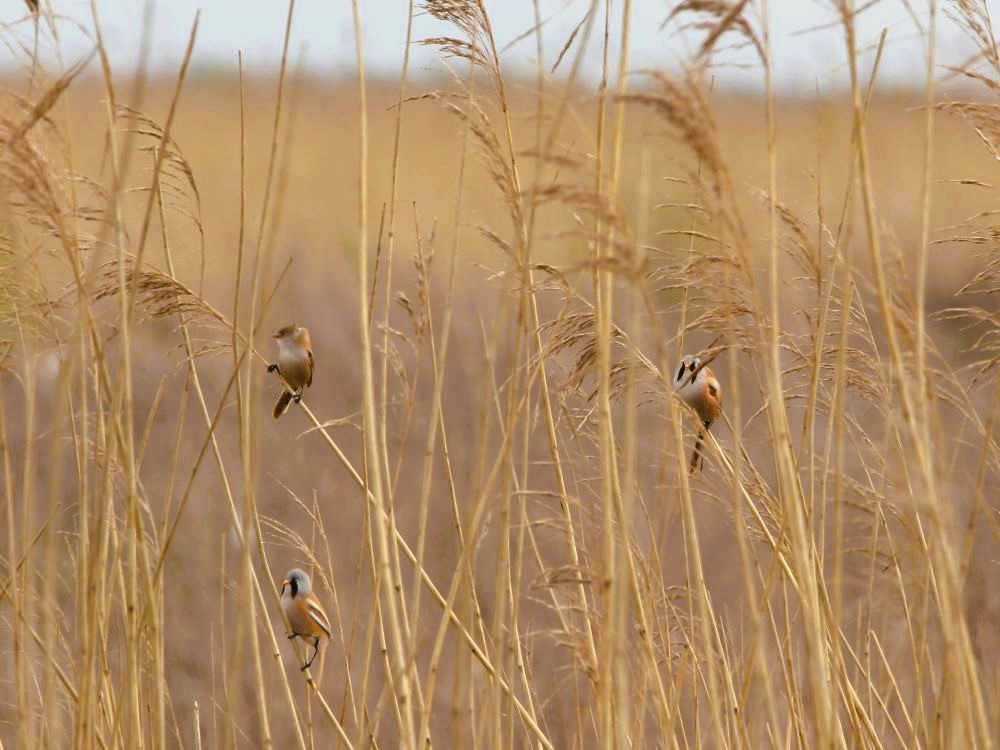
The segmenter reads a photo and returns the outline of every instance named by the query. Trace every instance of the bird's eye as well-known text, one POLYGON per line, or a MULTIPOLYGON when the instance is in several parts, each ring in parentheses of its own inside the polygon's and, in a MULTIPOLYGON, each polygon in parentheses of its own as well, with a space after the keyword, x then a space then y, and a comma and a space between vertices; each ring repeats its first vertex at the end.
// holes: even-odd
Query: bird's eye
POLYGON ((683 376, 686 368, 686 366, 684 362, 682 362, 676 376, 676 379, 680 380, 683 376))

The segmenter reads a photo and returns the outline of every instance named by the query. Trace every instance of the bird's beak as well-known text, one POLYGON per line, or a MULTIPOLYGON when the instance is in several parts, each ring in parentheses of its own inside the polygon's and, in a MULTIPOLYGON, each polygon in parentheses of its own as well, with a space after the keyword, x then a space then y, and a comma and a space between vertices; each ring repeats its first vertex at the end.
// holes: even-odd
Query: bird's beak
POLYGON ((280 338, 280 334, 278 333, 274 333, 273 335, 272 333, 272 338, 276 339, 280 338))
POLYGON ((282 593, 283 593, 286 586, 290 585, 290 579, 285 579, 282 581, 281 592, 282 593))

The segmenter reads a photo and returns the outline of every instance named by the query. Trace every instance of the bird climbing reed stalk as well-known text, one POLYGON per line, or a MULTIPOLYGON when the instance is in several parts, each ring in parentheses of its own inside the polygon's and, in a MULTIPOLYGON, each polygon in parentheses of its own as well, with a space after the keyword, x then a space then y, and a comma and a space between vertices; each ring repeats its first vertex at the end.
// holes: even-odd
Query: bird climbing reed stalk
POLYGON ((998 744, 997 629, 1000 352, 998 187, 1000 56, 991 5, 977 0, 909 4, 883 34, 865 3, 814 3, 821 20, 807 32, 844 88, 822 79, 806 98, 777 89, 787 37, 776 0, 670 3, 651 23, 647 3, 489 3, 470 0, 350 4, 356 53, 351 76, 330 77, 299 50, 313 10, 288 1, 274 76, 236 57, 211 75, 196 65, 215 17, 195 16, 175 76, 152 68, 161 39, 153 3, 143 7, 137 68, 121 66, 113 49, 111 5, 94 0, 79 19, 54 3, 3 11, 5 48, 23 67, 4 79, 0 127, 0 746, 29 748, 705 747, 709 748, 990 747, 998 744), (365 49, 394 38, 400 77, 389 85, 373 75, 365 49), (894 91, 883 67, 917 69, 906 49, 921 57, 923 91, 894 91), (679 64, 649 68, 635 41, 648 31, 679 64), (84 28, 95 49, 74 54, 75 28, 84 28))

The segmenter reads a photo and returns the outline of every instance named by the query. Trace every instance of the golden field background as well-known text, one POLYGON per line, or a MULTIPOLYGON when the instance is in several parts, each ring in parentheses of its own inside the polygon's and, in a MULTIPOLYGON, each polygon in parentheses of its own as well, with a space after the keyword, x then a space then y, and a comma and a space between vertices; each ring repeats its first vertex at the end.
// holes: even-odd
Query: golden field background
MULTIPOLYGON (((930 385, 919 392, 914 339, 904 334, 904 369, 890 354, 871 264, 860 187, 845 225, 838 224, 845 194, 857 174, 850 93, 820 99, 778 98, 774 103, 776 192, 819 251, 823 289, 837 252, 850 255, 861 304, 852 310, 852 364, 834 374, 837 338, 830 330, 829 395, 844 385, 843 402, 817 411, 808 440, 809 382, 793 350, 816 346, 810 278, 784 251, 779 272, 785 391, 776 400, 763 348, 723 349, 714 367, 741 435, 718 423, 704 472, 683 478, 695 424, 644 377, 611 404, 614 449, 601 441, 600 380, 577 359, 597 328, 585 323, 557 350, 534 351, 534 329, 518 310, 517 265, 479 230, 483 226, 512 244, 511 218, 494 179, 470 151, 462 178, 464 124, 431 98, 405 102, 401 124, 393 256, 382 216, 391 203, 397 85, 368 81, 367 263, 374 276, 373 388, 378 454, 365 453, 359 250, 359 98, 355 84, 289 74, 281 107, 267 218, 261 227, 278 80, 245 80, 245 178, 241 180, 241 97, 237 76, 193 72, 183 84, 170 134, 198 189, 169 171, 165 225, 179 281, 231 318, 239 267, 244 332, 257 252, 264 297, 286 267, 254 342, 265 358, 275 353, 267 334, 292 320, 311 329, 317 370, 304 401, 362 475, 377 461, 399 533, 416 549, 425 523, 424 568, 445 595, 456 580, 456 613, 556 747, 657 746, 931 747, 988 746, 999 738, 998 643, 996 370, 979 375, 982 330, 935 314, 976 304, 995 311, 995 294, 956 295, 996 255, 995 236, 975 242, 937 241, 971 233, 958 225, 996 207, 996 160, 966 121, 945 111, 935 114, 926 302, 930 385), (569 559, 538 374, 547 372, 580 564, 569 559), (759 473, 760 488, 746 490, 767 509, 773 544, 735 499, 741 480, 718 456, 740 452, 759 473), (425 465, 435 383, 432 349, 448 306, 453 315, 443 380, 439 443, 425 465), (779 399, 787 410, 796 469, 781 468, 767 409, 779 399), (926 399, 925 434, 911 436, 898 387, 926 399), (807 498, 808 560, 802 560, 787 504, 807 498), (933 448, 934 493, 921 485, 912 440, 933 448), (610 497, 632 498, 630 521, 608 523, 610 497), (610 495, 601 473, 609 454, 621 471, 610 495), (823 673, 830 679, 830 716, 816 710, 823 673), (982 698, 984 722, 958 706, 974 693, 982 698), (587 666, 585 632, 595 631, 599 662, 587 666), (603 589, 610 543, 620 579, 603 589), (640 598, 649 606, 654 635, 638 624, 640 598), (419 501, 424 480, 431 487, 425 522, 419 501), (453 246, 456 250, 453 298, 447 298, 453 246), (819 667, 817 642, 834 654, 819 667), (524 386, 524 405, 506 400, 524 386), (452 497, 466 528, 457 532, 452 497), (461 550, 475 539, 467 568, 461 550)), ((0 553, 0 645, 0 741, 3 747, 297 747, 283 685, 288 685, 309 747, 344 746, 298 669, 271 587, 290 567, 319 565, 317 591, 337 625, 317 674, 318 691, 355 746, 403 747, 405 715, 423 716, 438 747, 532 747, 544 745, 451 627, 445 627, 440 665, 432 655, 443 615, 404 559, 394 580, 413 634, 403 657, 419 694, 402 699, 386 596, 376 608, 378 544, 364 494, 298 407, 275 423, 268 414, 279 388, 260 360, 239 363, 246 398, 227 389, 235 362, 220 326, 194 324, 191 333, 213 349, 195 360, 210 415, 223 403, 214 433, 241 519, 254 518, 244 558, 187 363, 177 314, 146 321, 137 301, 129 386, 119 405, 100 386, 101 361, 113 383, 123 377, 118 294, 91 302, 96 320, 87 323, 57 235, 31 221, 33 208, 13 189, 3 203, 6 269, 0 386, 5 491, 0 553), (146 545, 160 551, 176 518, 154 597, 140 596, 158 627, 135 617, 129 591, 145 591, 132 542, 129 497, 139 498, 146 545), (90 512, 115 526, 104 567, 80 570, 81 493, 91 494, 90 512), (83 680, 84 583, 105 579, 104 601, 92 682, 83 680), (141 457, 130 493, 125 447, 99 441, 118 410, 141 457), (18 306, 36 292, 52 305, 33 329, 18 306), (269 606, 249 608, 251 566, 269 606), (165 709, 156 709, 157 668, 165 678, 165 709), (278 652, 267 642, 265 620, 277 635, 278 652), (189 475, 191 497, 175 517, 189 475)), ((613 273, 616 294, 608 315, 651 362, 676 361, 681 300, 708 305, 697 266, 676 278, 665 273, 695 248, 711 255, 713 243, 670 233, 695 228, 713 235, 712 215, 683 208, 704 198, 687 145, 656 111, 626 106, 617 215, 651 256, 654 314, 671 338, 662 341, 626 272, 613 273)), ((900 327, 908 333, 920 254, 924 169, 924 92, 883 92, 877 85, 866 122, 873 198, 900 327)), ((561 338, 556 324, 593 303, 593 205, 563 196, 540 205, 529 245, 545 346, 561 338)), ((769 305, 769 152, 765 98, 716 90, 708 99, 748 242, 750 271, 769 305)), ((584 87, 572 92, 553 150, 565 156, 536 169, 536 124, 551 124, 564 90, 550 80, 540 101, 531 80, 506 81, 521 184, 593 186, 598 163, 596 93, 584 87)), ((29 140, 67 192, 69 170, 114 191, 104 83, 90 73, 74 80, 29 140)), ((150 128, 121 117, 115 146, 131 165, 122 179, 122 224, 82 179, 77 194, 106 220, 79 226, 99 239, 75 248, 88 273, 117 256, 117 227, 133 250, 140 238, 154 160, 150 128)), ((128 99, 135 83, 120 76, 115 93, 162 127, 170 110, 175 80, 148 81, 141 105, 128 99)), ((10 79, 4 121, 8 132, 45 88, 43 80, 10 79)), ((168 267, 156 211, 144 259, 161 272, 168 267)), ((715 347, 717 330, 685 333, 684 352, 715 347)), ((405 91, 415 97, 452 82, 414 78, 405 91)), ((938 99, 970 94, 948 83, 938 99)), ((488 120, 502 133, 502 113, 492 105, 488 120)), ((778 221, 783 243, 803 239, 778 221)), ((13 144, 4 163, 26 157, 13 144)))

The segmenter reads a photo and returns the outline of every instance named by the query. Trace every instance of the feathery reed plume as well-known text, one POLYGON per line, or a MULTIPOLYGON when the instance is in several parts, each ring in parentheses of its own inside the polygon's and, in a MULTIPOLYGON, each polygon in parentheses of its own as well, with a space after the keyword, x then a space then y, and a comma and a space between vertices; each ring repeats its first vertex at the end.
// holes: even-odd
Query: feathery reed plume
POLYGON ((233 74, 186 76, 197 29, 174 81, 120 67, 95 0, 87 22, 65 18, 45 3, 2 29, 8 51, 26 67, 0 99, 0 746, 26 747, 525 747, 992 747, 1000 742, 1000 704, 990 670, 997 660, 1000 446, 1000 229, 997 225, 1000 59, 991 3, 975 0, 905 4, 898 16, 915 34, 866 39, 867 4, 832 0, 837 25, 803 32, 844 41, 832 75, 850 76, 846 92, 820 79, 815 99, 783 92, 775 65, 788 38, 763 1, 681 0, 662 12, 664 41, 681 54, 675 69, 644 71, 633 28, 649 13, 644 3, 510 4, 520 28, 500 41, 483 0, 413 0, 400 40, 398 86, 369 78, 362 45, 377 19, 354 0, 358 86, 321 87, 307 72, 286 81, 297 2, 289 0, 276 81, 233 60, 233 74), (267 416, 278 386, 257 349, 279 319, 309 326, 320 365, 307 402, 277 424, 267 416), (277 584, 297 565, 309 573, 328 616, 322 656, 308 670, 277 584), (699 422, 671 388, 682 354, 710 361, 725 407, 698 445, 703 471, 687 472, 699 422), (423 15, 443 74, 424 95, 411 90, 409 52, 423 15), (924 92, 883 92, 882 59, 898 61, 922 44, 924 92), (101 80, 85 77, 89 58, 66 57, 70 25, 95 40, 101 80), (733 91, 727 71, 762 82, 762 93, 733 91), (356 203, 336 190, 357 180, 356 203))

